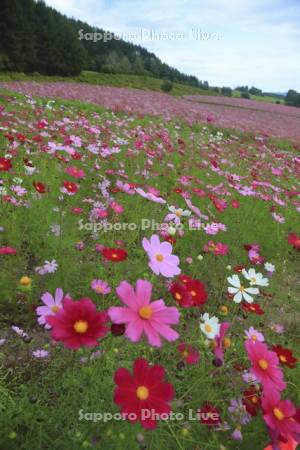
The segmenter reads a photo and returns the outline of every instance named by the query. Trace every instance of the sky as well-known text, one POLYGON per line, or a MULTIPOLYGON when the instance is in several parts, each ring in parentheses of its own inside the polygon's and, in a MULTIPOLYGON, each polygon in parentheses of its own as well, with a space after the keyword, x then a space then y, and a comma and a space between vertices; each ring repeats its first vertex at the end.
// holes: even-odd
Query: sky
POLYGON ((227 86, 234 87, 243 85, 254 86, 269 92, 285 92, 290 89, 300 90, 300 0, 153 0, 149 1, 133 0, 45 0, 47 4, 53 7, 62 13, 103 29, 111 31, 131 42, 142 46, 155 53, 161 60, 185 73, 195 75, 202 81, 207 80, 211 86, 227 86))

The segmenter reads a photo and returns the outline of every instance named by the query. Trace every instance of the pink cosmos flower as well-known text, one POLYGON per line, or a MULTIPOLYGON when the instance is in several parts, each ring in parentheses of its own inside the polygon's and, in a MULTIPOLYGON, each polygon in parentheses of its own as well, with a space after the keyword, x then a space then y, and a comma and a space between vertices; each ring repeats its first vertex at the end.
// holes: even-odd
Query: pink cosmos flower
POLYGON ((247 339, 255 341, 264 342, 264 335, 258 331, 252 326, 248 329, 250 330, 245 330, 245 334, 247 338, 247 339))
POLYGON ((150 241, 144 237, 142 243, 144 249, 147 253, 150 260, 149 266, 156 275, 160 274, 166 277, 173 277, 176 275, 180 274, 181 270, 178 266, 180 261, 176 255, 172 255, 172 245, 168 242, 160 242, 158 235, 151 235, 150 241))
POLYGON ((91 287, 94 291, 96 294, 100 294, 105 295, 111 292, 111 289, 109 285, 104 281, 98 279, 94 279, 91 283, 91 287))
POLYGON ((141 196, 153 202, 158 203, 164 204, 167 202, 164 199, 150 192, 147 193, 143 190, 141 188, 137 188, 135 191, 141 196))
POLYGON ((112 202, 111 202, 109 206, 110 206, 111 210, 112 208, 113 210, 116 214, 122 214, 124 210, 123 206, 114 201, 112 202))
POLYGON ((286 386, 282 370, 278 367, 279 361, 276 353, 272 351, 268 350, 267 345, 261 342, 255 342, 252 340, 247 340, 245 343, 245 347, 252 365, 250 372, 255 375, 258 380, 262 383, 263 387, 265 393, 269 393, 270 391, 275 390, 282 391, 286 386))
POLYGON ((18 251, 14 248, 7 246, 5 247, 0 247, 0 256, 1 254, 4 255, 10 255, 18 253, 16 252, 18 251))
POLYGON ((198 363, 200 359, 200 353, 190 345, 185 343, 182 343, 178 345, 178 350, 182 357, 185 363, 189 365, 193 365, 198 364, 198 363))
POLYGON ((120 299, 127 307, 109 307, 108 314, 113 323, 118 324, 126 324, 125 336, 133 342, 138 342, 144 333, 146 335, 149 343, 152 346, 161 347, 161 336, 168 341, 175 341, 180 335, 169 326, 178 323, 180 314, 176 307, 167 307, 162 299, 151 302, 152 285, 149 281, 143 280, 138 280, 135 289, 126 281, 122 281, 116 290, 117 294, 120 299))
POLYGON ((45 306, 41 306, 35 309, 38 316, 38 324, 45 326, 46 329, 51 329, 50 325, 46 321, 46 316, 55 315, 59 310, 62 306, 62 301, 64 296, 62 288, 57 288, 54 297, 48 291, 41 295, 41 299, 45 306))
POLYGON ((69 166, 71 167, 66 168, 65 172, 69 175, 75 178, 76 178, 80 179, 85 177, 85 174, 83 170, 78 168, 74 166, 69 166))
POLYGON ((294 404, 289 400, 280 400, 280 394, 276 391, 271 391, 267 396, 263 396, 262 401, 263 417, 265 422, 268 427, 272 432, 276 432, 277 436, 281 435, 288 439, 290 435, 294 438, 297 438, 296 434, 300 434, 300 425, 297 421, 293 419, 296 414, 296 408, 294 404))

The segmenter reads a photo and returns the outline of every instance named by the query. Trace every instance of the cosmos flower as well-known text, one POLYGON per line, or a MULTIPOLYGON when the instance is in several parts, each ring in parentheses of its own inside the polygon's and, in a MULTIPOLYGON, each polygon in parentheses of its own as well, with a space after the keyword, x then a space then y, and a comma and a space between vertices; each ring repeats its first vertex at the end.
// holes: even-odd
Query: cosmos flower
POLYGON ((182 208, 177 208, 174 206, 169 206, 168 208, 170 212, 170 214, 167 214, 167 215, 164 220, 167 222, 173 221, 174 222, 177 224, 181 223, 181 217, 187 217, 191 215, 191 211, 187 210, 183 210, 182 208))
POLYGON ((74 301, 69 298, 64 298, 62 302, 63 307, 58 310, 55 315, 50 315, 46 316, 46 323, 52 327, 51 334, 53 340, 58 341, 62 341, 65 347, 71 349, 77 349, 81 347, 94 347, 99 345, 98 339, 104 337, 108 331, 106 324, 108 320, 107 314, 104 312, 98 312, 94 303, 88 298, 83 298, 78 301, 74 301))
POLYGON ((108 284, 104 281, 98 279, 94 279, 91 283, 91 287, 97 295, 98 294, 105 295, 110 293, 111 291, 111 289, 108 284))
POLYGON ((158 196, 157 196, 150 192, 146 193, 145 191, 140 188, 137 188, 135 191, 141 196, 155 203, 159 203, 164 204, 166 203, 166 200, 158 196))
POLYGON ((9 171, 12 167, 12 165, 10 159, 5 159, 7 158, 0 157, 0 171, 9 171))
POLYGON ((3 247, 0 247, 0 255, 13 255, 17 254, 17 250, 15 248, 7 246, 3 247))
POLYGON ((255 285, 258 286, 264 286, 264 287, 269 285, 269 281, 266 277, 265 279, 262 274, 255 271, 255 269, 251 268, 248 271, 248 273, 244 268, 242 271, 243 276, 249 281, 251 286, 255 285))
POLYGON ((179 259, 176 255, 172 255, 172 245, 168 242, 160 242, 158 235, 151 235, 150 241, 144 237, 142 243, 144 249, 147 253, 150 260, 148 265, 156 275, 162 274, 160 275, 167 277, 173 277, 181 272, 179 266, 179 259))
POLYGON ((229 249, 227 245, 220 242, 214 243, 213 241, 209 241, 208 243, 204 245, 203 250, 204 252, 209 253, 213 253, 216 255, 225 255, 228 253, 229 249))
POLYGON ((277 355, 281 364, 286 366, 290 368, 295 368, 297 363, 298 359, 294 357, 292 351, 279 345, 276 345, 272 346, 272 351, 274 351, 277 355))
POLYGON ((290 233, 288 237, 288 243, 293 246, 296 250, 300 251, 300 236, 294 233, 290 233))
POLYGON ((250 330, 245 330, 245 334, 246 338, 255 341, 264 342, 264 335, 258 331, 252 326, 248 329, 250 330))
POLYGON ((148 429, 154 429, 157 425, 157 419, 162 414, 166 417, 171 411, 169 403, 174 397, 174 390, 171 384, 165 382, 165 371, 163 367, 159 365, 149 366, 148 362, 144 359, 136 359, 133 366, 133 374, 126 368, 120 368, 115 372, 114 381, 117 386, 114 393, 114 401, 121 409, 121 414, 128 420, 133 423, 140 422, 143 428, 148 429))
POLYGON ((45 359, 49 357, 49 352, 47 350, 39 349, 32 352, 33 357, 34 357, 38 359, 45 359))
MULTIPOLYGON (((50 329, 50 325, 46 321, 46 316, 55 315, 62 307, 62 301, 64 297, 63 290, 60 288, 56 288, 54 298, 48 291, 41 295, 41 299, 45 306, 40 306, 36 308, 36 312, 38 316, 38 324, 45 326, 45 328, 50 329)), ((68 297, 68 293, 67 295, 66 297, 68 297)))
POLYGON ((113 262, 119 262, 123 261, 127 258, 127 254, 128 255, 126 250, 119 248, 112 248, 104 247, 101 252, 105 259, 106 259, 113 262))
POLYGON ((182 343, 178 345, 178 350, 182 357, 185 363, 189 365, 193 365, 198 364, 198 363, 200 359, 200 355, 199 351, 195 350, 191 345, 183 343, 182 343))
POLYGON ((220 325, 219 320, 218 318, 214 316, 210 317, 208 313, 204 313, 201 317, 200 330, 205 334, 208 339, 215 339, 216 336, 219 335, 220 331, 220 325))
POLYGON ((265 392, 270 392, 274 390, 282 391, 286 386, 282 370, 278 367, 279 361, 277 356, 275 352, 268 350, 267 345, 259 341, 247 340, 245 343, 245 348, 247 352, 252 365, 250 372, 254 374, 261 383, 265 392))
POLYGON ((235 274, 231 277, 226 278, 231 285, 233 285, 228 287, 228 293, 232 295, 233 295, 233 300, 235 303, 239 303, 243 300, 244 300, 248 303, 252 303, 253 299, 251 295, 255 295, 259 294, 259 290, 257 288, 251 287, 245 288, 241 283, 238 275, 235 274))
POLYGON ((126 324, 126 329, 125 334, 127 338, 134 342, 138 342, 141 338, 144 333, 150 345, 159 347, 162 345, 161 340, 161 336, 168 341, 175 341, 180 335, 170 327, 179 322, 179 313, 176 307, 167 307, 162 299, 151 302, 152 285, 149 281, 143 280, 138 280, 135 289, 126 281, 122 281, 116 290, 118 297, 127 307, 109 307, 108 314, 112 322, 118 324, 126 324))

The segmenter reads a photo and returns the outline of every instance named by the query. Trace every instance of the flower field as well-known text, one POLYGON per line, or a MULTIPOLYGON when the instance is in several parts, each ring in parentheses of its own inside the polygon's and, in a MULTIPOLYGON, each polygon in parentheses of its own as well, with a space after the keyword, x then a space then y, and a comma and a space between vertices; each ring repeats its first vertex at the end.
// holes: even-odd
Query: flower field
POLYGON ((1 84, 20 93, 0 89, 0 293, 0 448, 33 450, 106 449, 154 450, 158 449, 229 450, 295 449, 300 439, 299 381, 300 257, 300 112, 295 108, 263 104, 250 107, 201 103, 196 99, 178 99, 162 94, 132 90, 59 83, 20 83, 1 84))
POLYGON ((242 99, 212 96, 202 96, 194 95, 178 98, 158 92, 135 89, 98 86, 82 83, 52 82, 44 82, 40 83, 28 81, 24 82, 1 82, 0 86, 15 90, 24 94, 45 96, 51 98, 57 97, 70 100, 79 100, 103 106, 116 112, 120 111, 129 113, 162 116, 167 120, 177 117, 183 119, 189 123, 206 122, 211 122, 217 126, 237 129, 247 132, 259 133, 266 137, 274 136, 291 140, 299 145, 300 133, 300 108, 242 99))

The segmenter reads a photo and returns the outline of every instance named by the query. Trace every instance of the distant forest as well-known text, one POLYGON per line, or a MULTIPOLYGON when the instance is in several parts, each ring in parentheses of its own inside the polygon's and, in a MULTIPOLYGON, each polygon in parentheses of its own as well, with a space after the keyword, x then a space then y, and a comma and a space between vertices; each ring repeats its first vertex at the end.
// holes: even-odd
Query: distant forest
POLYGON ((108 73, 124 73, 142 75, 146 75, 208 89, 208 82, 200 82, 197 77, 184 74, 164 63, 152 53, 140 46, 120 40, 114 39, 105 42, 101 40, 96 41, 81 39, 79 33, 81 29, 85 33, 105 33, 104 30, 92 27, 86 23, 66 17, 47 5, 43 1, 25 0, 0 0, 0 71, 12 71, 28 73, 33 73, 37 72, 44 75, 51 75, 70 76, 77 75, 83 70, 87 70, 108 73))

